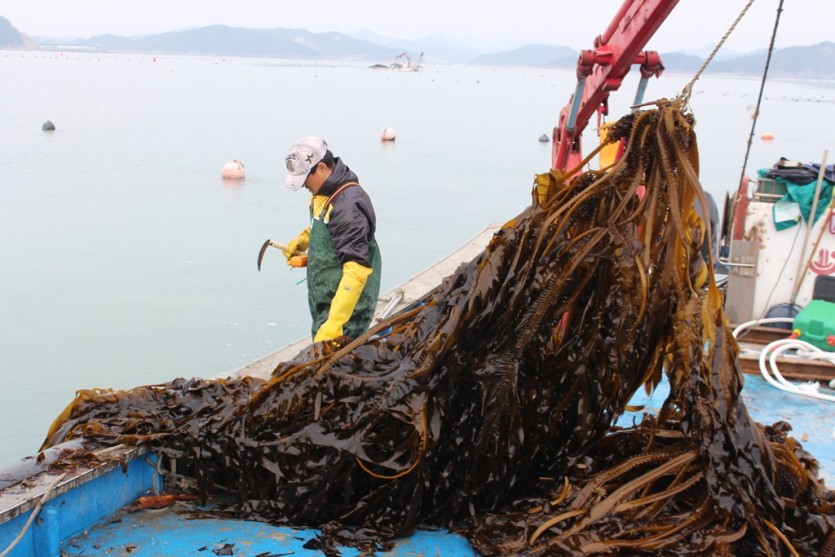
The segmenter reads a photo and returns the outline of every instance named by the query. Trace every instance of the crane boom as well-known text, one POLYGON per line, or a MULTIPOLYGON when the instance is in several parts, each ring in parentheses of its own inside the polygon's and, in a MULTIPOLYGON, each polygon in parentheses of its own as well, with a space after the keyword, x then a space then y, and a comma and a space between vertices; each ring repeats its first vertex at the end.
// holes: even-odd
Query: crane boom
POLYGON ((650 51, 640 52, 676 5, 679 0, 625 0, 616 15, 603 34, 595 38, 594 49, 581 51, 577 67, 578 84, 574 94, 567 105, 561 110, 558 125, 553 132, 552 169, 563 170, 576 166, 582 160, 581 135, 593 114, 597 112, 605 115, 608 111, 607 103, 610 92, 617 90, 633 64, 641 65, 642 89, 649 77, 660 75, 664 68, 657 52, 650 51))

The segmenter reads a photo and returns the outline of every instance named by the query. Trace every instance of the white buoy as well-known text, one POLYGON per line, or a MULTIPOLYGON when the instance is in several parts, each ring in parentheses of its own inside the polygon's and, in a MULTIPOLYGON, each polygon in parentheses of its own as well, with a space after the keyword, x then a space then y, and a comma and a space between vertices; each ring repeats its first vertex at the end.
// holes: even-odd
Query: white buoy
POLYGON ((228 179, 241 179, 245 178, 245 168, 242 162, 236 160, 232 160, 224 165, 222 169, 222 177, 228 179))
POLYGON ((394 129, 386 127, 382 130, 381 135, 381 141, 394 141, 396 138, 396 133, 394 129))

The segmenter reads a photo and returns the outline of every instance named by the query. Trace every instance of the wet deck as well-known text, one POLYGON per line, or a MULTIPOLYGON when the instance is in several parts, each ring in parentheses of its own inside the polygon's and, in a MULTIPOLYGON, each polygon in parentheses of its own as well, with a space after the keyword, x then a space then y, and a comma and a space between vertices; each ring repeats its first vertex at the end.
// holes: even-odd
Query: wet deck
MULTIPOLYGON (((186 511, 195 507, 185 504, 164 510, 149 510, 129 513, 124 510, 62 546, 63 555, 74 557, 93 555, 148 557, 231 555, 243 557, 312 556, 325 554, 320 551, 303 547, 307 542, 316 536, 317 530, 295 529, 239 520, 195 519, 186 511)), ((756 421, 769 425, 778 421, 787 421, 793 425, 793 435, 820 463, 822 477, 828 486, 835 485, 835 410, 831 403, 788 394, 773 388, 761 376, 746 376, 743 398, 756 421)), ((393 551, 377 553, 381 556, 472 556, 476 554, 464 537, 444 531, 421 531, 411 537, 398 541, 393 551)), ((641 419, 643 412, 656 413, 669 392, 669 385, 663 382, 650 397, 641 392, 633 398, 632 404, 645 406, 642 412, 624 414, 618 424, 624 426, 641 419)), ((354 548, 342 548, 342 555, 348 557, 360 555, 354 548)))
MULTIPOLYGON (((130 514, 122 512, 109 523, 102 525, 71 541, 62 548, 62 557, 87 557, 93 555, 105 555, 109 557, 212 557, 216 555, 232 555, 236 557, 319 556, 325 555, 322 551, 304 548, 305 544, 316 537, 317 531, 309 529, 295 529, 242 520, 192 519, 186 514, 180 514, 173 509, 158 511, 142 511, 130 514)), ((379 557, 409 557, 418 556, 471 557, 477 554, 464 537, 444 531, 421 531, 409 537, 397 541, 394 550, 375 553, 379 557)), ((338 548, 343 557, 353 557, 362 555, 356 548, 338 548)))
MULTIPOLYGON (((770 425, 784 420, 793 426, 791 434, 800 444, 818 460, 820 465, 820 474, 830 489, 835 488, 835 403, 787 393, 769 385, 761 375, 745 375, 745 383, 742 393, 743 398, 751 416, 757 421, 765 425, 770 425)), ((630 404, 644 406, 642 412, 656 414, 669 393, 669 384, 664 380, 650 396, 641 391, 634 396, 630 404)), ((640 422, 641 416, 639 412, 626 414, 620 418, 617 425, 628 426, 635 419, 640 422)), ((835 392, 822 387, 831 394, 835 392)))

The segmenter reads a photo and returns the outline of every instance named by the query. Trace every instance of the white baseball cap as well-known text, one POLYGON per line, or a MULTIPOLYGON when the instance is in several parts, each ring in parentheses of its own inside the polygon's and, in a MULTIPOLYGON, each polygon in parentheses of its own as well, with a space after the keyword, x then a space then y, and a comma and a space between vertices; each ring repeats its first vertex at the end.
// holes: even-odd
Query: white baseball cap
POLYGON ((321 137, 304 137, 296 141, 291 147, 285 159, 288 175, 285 180, 284 185, 285 189, 289 191, 297 191, 302 187, 308 175, 314 166, 322 161, 328 149, 327 144, 321 137))

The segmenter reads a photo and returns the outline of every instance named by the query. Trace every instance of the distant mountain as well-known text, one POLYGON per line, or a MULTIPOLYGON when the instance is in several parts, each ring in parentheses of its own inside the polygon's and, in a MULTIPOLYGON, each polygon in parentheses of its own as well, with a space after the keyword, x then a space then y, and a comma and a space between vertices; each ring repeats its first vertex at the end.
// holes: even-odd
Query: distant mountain
MULTIPOLYGON (((715 45, 709 45, 696 49, 687 49, 677 50, 676 52, 701 58, 703 60, 709 56, 715 47, 715 45)), ((736 58, 750 54, 754 52, 741 52, 724 47, 716 54, 715 59, 720 60, 736 58)))
MULTIPOLYGON (((769 76, 776 77, 825 78, 835 78, 835 43, 829 42, 824 42, 809 46, 795 46, 774 50, 769 67, 769 76)), ((708 71, 726 73, 756 75, 762 75, 767 54, 763 51, 728 60, 714 61, 708 71)))
MULTIPOLYGON (((253 29, 214 25, 206 27, 135 37, 101 35, 86 39, 60 40, 60 47, 54 40, 42 42, 41 48, 74 47, 101 51, 272 57, 329 60, 358 60, 389 64, 399 53, 406 52, 414 58, 423 51, 423 63, 463 63, 502 66, 527 66, 549 68, 575 68, 579 52, 567 46, 533 44, 489 54, 473 50, 472 46, 437 33, 415 41, 385 37, 372 31, 364 31, 350 36, 339 32, 315 33, 300 29, 253 29)), ((775 50, 770 67, 770 77, 835 78, 835 43, 824 42, 815 45, 789 47, 775 50)), ((766 55, 765 51, 736 56, 729 52, 714 59, 706 71, 712 73, 726 73, 761 76, 766 55)), ((705 59, 691 53, 660 53, 667 72, 694 73, 705 59)), ((29 37, 15 29, 8 20, 0 15, 0 48, 29 49, 39 47, 29 37)))
POLYGON ((388 37, 370 30, 366 30, 349 34, 353 38, 363 40, 410 53, 425 52, 424 61, 430 63, 468 63, 476 54, 473 50, 450 38, 440 34, 432 34, 417 40, 413 41, 388 37))
POLYGON ((385 47, 365 41, 353 39, 344 34, 336 32, 314 33, 299 29, 251 29, 215 25, 189 30, 136 37, 124 37, 112 35, 102 35, 83 40, 78 40, 75 44, 93 47, 103 51, 109 51, 240 56, 266 56, 323 59, 356 59, 360 60, 391 59, 402 51, 385 47))
MULTIPOLYGON (((471 63, 476 64, 506 66, 524 66, 572 69, 576 68, 579 56, 579 52, 568 47, 544 45, 530 45, 509 51, 479 56, 473 59, 471 63)), ((703 59, 696 56, 680 53, 663 53, 662 58, 666 71, 677 73, 691 73, 695 71, 701 66, 703 59)))
MULTIPOLYGON (((786 47, 774 51, 769 69, 769 77, 835 78, 835 43, 824 42, 815 45, 786 47)), ((509 51, 477 56, 470 63, 488 65, 513 66, 552 67, 570 69, 576 67, 579 53, 567 47, 543 45, 529 45, 509 51)), ((762 75, 767 53, 763 50, 727 59, 715 58, 705 71, 709 73, 726 73, 742 75, 762 75)), ((693 73, 701 67, 704 58, 690 54, 675 52, 661 52, 662 61, 667 71, 673 73, 693 73)))
POLYGON ((0 48, 23 49, 36 49, 37 45, 33 40, 13 27, 10 21, 0 15, 0 48))
POLYGON ((470 61, 470 64, 507 66, 564 67, 576 67, 579 52, 569 47, 564 46, 542 45, 528 45, 508 51, 478 56, 470 61))
MULTIPOLYGON (((576 68, 579 56, 579 52, 568 47, 544 45, 530 45, 509 51, 478 56, 470 62, 474 64, 506 66, 524 66, 572 69, 576 68)), ((662 60, 666 70, 675 73, 692 73, 701 66, 703 59, 696 56, 680 53, 663 53, 662 60)))
POLYGON ((662 63, 665 67, 665 71, 672 73, 682 73, 691 74, 698 70, 704 61, 704 59, 694 55, 676 52, 671 53, 662 53, 662 63))

